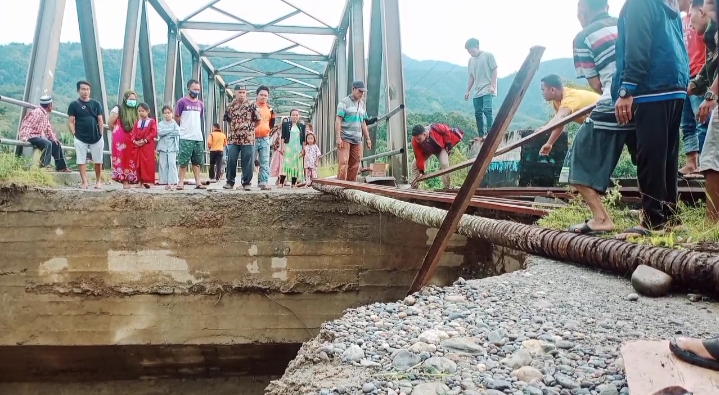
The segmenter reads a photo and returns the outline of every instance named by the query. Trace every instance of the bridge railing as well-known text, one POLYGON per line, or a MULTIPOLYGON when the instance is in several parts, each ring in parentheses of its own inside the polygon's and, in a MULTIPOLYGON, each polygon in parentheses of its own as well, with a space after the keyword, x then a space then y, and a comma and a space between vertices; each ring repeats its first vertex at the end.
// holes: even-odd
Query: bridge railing
MULTIPOLYGON (((5 96, 0 95, 0 102, 2 102, 14 105, 21 107, 32 109, 39 107, 39 106, 5 96)), ((30 143, 15 139, 0 138, 0 145, 5 145, 21 147, 33 147, 30 143)), ((68 115, 58 111, 51 111, 51 115, 57 116, 66 119, 68 118, 68 115)), ((61 146, 62 149, 66 151, 73 151, 76 149, 72 146, 61 146)), ((111 151, 103 151, 103 155, 111 155, 111 151)), ((106 130, 110 129, 106 126, 104 126, 106 130)))

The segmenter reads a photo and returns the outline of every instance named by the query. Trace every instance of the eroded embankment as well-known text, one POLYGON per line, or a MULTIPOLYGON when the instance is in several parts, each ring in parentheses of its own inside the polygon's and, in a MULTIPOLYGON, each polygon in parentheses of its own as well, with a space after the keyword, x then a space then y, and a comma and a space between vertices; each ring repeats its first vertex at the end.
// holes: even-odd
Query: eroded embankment
POLYGON ((527 270, 479 280, 461 280, 449 288, 429 287, 397 303, 374 304, 347 311, 341 319, 324 324, 317 338, 305 343, 280 380, 272 382, 265 395, 345 394, 366 393, 432 395, 441 393, 466 395, 518 393, 534 395, 583 394, 629 394, 619 349, 621 342, 642 338, 666 338, 678 334, 701 337, 716 336, 719 306, 710 302, 690 303, 684 294, 657 299, 626 297, 633 292, 628 280, 588 269, 538 258, 530 258, 527 270))
MULTIPOLYGON (((0 381, 63 374, 68 365, 86 377, 112 373, 112 368, 100 372, 102 366, 117 367, 125 380, 146 373, 151 377, 226 374, 279 374, 285 366, 263 365, 256 361, 292 354, 301 343, 316 335, 321 324, 339 317, 346 308, 402 298, 437 230, 386 215, 310 190, 305 193, 245 193, 241 192, 169 193, 162 191, 31 191, 0 192, 0 247, 4 258, 0 267, 0 309, 0 347, 18 357, 11 372, 0 381), (87 355, 88 367, 72 356, 87 355)), ((460 276, 469 278, 490 275, 521 268, 521 258, 483 242, 459 236, 452 239, 432 283, 446 286, 460 276)))

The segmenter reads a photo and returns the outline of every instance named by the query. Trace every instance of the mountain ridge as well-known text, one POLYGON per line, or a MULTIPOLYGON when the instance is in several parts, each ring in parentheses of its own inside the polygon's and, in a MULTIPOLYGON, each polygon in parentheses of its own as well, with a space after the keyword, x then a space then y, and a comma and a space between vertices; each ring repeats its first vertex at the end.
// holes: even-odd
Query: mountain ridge
MULTIPOLYGON (((406 105, 408 113, 424 114, 428 117, 458 113, 473 120, 474 116, 471 100, 466 102, 463 97, 467 81, 467 67, 443 61, 415 60, 403 54, 404 66, 406 105)), ((568 80, 575 80, 572 59, 562 58, 542 62, 511 125, 513 129, 533 128, 539 126, 547 120, 550 115, 549 108, 542 98, 538 81, 550 72, 568 80)), ((57 109, 62 112, 75 97, 75 82, 85 77, 80 43, 61 43, 53 94, 57 109)), ((0 46, 0 95, 22 99, 31 45, 14 43, 0 46)), ((122 53, 120 49, 103 49, 102 53, 106 87, 110 106, 115 104, 118 94, 120 69, 122 53)), ((155 45, 152 50, 155 73, 156 96, 161 98, 164 91, 164 74, 166 54, 165 45, 155 45)), ((14 136, 19 110, 15 107, 0 103, 0 131, 5 137, 14 136)), ((279 71, 288 65, 272 59, 260 59, 246 63, 249 67, 270 71, 279 71)), ((515 75, 514 73, 498 80, 498 92, 494 102, 495 110, 499 108, 515 75)), ((184 74, 187 81, 191 68, 189 52, 183 48, 182 56, 184 74)), ((237 59, 213 58, 212 62, 217 67, 227 66, 237 59)), ((283 81, 276 78, 259 78, 258 82, 275 85, 283 81)), ((297 62, 320 72, 323 65, 313 62, 297 62)), ((141 74, 137 72, 136 91, 141 91, 141 74)), ((384 96, 380 108, 384 107, 384 96)))

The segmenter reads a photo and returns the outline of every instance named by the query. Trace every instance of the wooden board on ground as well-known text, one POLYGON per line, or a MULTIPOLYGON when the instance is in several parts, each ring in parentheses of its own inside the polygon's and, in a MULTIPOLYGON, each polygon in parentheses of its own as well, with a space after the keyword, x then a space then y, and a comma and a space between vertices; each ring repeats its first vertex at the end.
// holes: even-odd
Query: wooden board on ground
POLYGON ((677 359, 670 351, 668 341, 650 341, 642 340, 625 343, 621 348, 621 352, 624 362, 628 386, 632 395, 650 395, 666 387, 675 386, 680 386, 690 391, 695 395, 714 395, 719 394, 719 372, 714 371, 694 366, 677 359))

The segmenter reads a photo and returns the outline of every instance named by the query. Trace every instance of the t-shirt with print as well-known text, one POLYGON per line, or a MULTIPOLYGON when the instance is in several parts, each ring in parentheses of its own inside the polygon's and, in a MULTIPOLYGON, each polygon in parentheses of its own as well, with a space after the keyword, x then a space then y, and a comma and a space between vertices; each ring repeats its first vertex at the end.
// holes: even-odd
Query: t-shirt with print
POLYGON ((91 99, 86 102, 79 99, 69 104, 67 115, 75 118, 75 138, 81 142, 87 144, 94 144, 101 140, 102 136, 99 129, 98 116, 103 115, 103 107, 98 101, 91 99))
MULTIPOLYGON (((568 110, 573 113, 585 107, 595 103, 599 100, 600 95, 594 92, 584 90, 569 88, 564 88, 563 93, 563 98, 561 102, 553 101, 553 106, 556 112, 563 108, 568 110)), ((574 120, 575 123, 581 124, 586 120, 587 116, 584 116, 574 120)))
POLYGON ((496 60, 492 54, 488 52, 481 52, 478 56, 470 58, 468 62, 468 71, 469 75, 474 77, 474 83, 472 88, 475 98, 491 94, 490 93, 490 89, 492 82, 493 73, 497 66, 496 60))
POLYGON ((202 125, 202 121, 204 117, 204 105, 202 101, 198 100, 193 100, 187 97, 183 97, 177 102, 175 114, 180 117, 180 140, 203 141, 202 125))
POLYGON ((340 136, 342 141, 354 144, 359 144, 362 140, 362 124, 368 119, 364 102, 360 99, 359 101, 355 101, 353 97, 350 95, 340 100, 337 109, 337 116, 342 118, 341 127, 341 132, 340 136))

